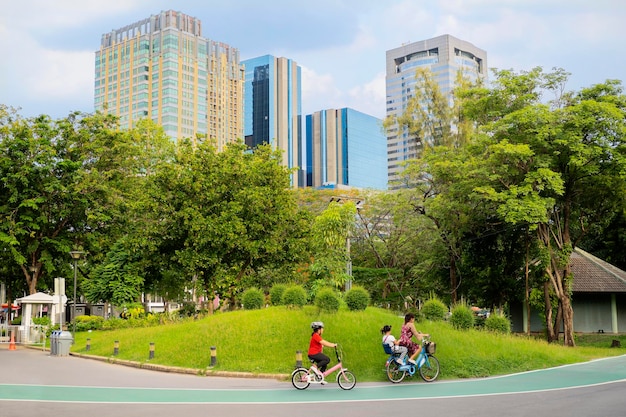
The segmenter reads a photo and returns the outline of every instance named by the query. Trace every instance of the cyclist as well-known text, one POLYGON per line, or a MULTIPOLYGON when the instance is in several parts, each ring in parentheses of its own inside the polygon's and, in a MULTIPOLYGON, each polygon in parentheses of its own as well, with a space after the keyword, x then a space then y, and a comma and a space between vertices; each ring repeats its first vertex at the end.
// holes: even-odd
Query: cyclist
POLYGON ((413 364, 416 364, 415 358, 417 357, 421 349, 421 345, 419 343, 415 343, 412 339, 414 335, 420 342, 423 337, 429 337, 429 334, 424 334, 416 330, 414 323, 416 317, 411 313, 407 313, 405 316, 405 322, 401 330, 401 335, 399 343, 401 346, 405 346, 408 350, 410 357, 408 361, 413 364))
POLYGON ((381 333, 383 334, 382 343, 389 346, 393 352, 400 355, 394 360, 400 365, 404 365, 404 360, 407 355, 408 350, 407 347, 399 345, 399 340, 395 339, 395 338, 391 333, 392 325, 386 325, 381 328, 381 333))
MULTIPOLYGON (((324 326, 323 322, 312 322, 311 327, 313 331, 311 336, 308 354, 309 359, 315 363, 322 374, 324 373, 330 361, 329 357, 323 353, 323 347, 336 347, 338 344, 323 340, 322 335, 324 330, 324 326)), ((323 374, 321 384, 327 383, 323 379, 323 374)))

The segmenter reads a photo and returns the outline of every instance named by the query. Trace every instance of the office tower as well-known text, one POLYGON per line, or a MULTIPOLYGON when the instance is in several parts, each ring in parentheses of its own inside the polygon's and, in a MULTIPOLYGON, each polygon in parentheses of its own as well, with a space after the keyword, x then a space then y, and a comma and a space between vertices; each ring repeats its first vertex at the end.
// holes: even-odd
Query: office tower
MULTIPOLYGON (((461 40, 449 35, 444 35, 434 38, 404 45, 386 52, 386 116, 400 116, 404 111, 410 98, 414 95, 415 81, 415 73, 418 68, 429 68, 437 81, 442 93, 450 93, 454 87, 458 72, 462 71, 463 75, 472 80, 487 77, 487 55, 485 51, 476 47, 469 42, 461 40)), ((406 160, 415 159, 420 151, 420 146, 416 138, 410 136, 406 130, 397 127, 393 127, 387 130, 388 178, 390 182, 397 180, 406 160)))
POLYGON ((293 60, 282 57, 278 58, 270 55, 266 55, 242 61, 245 68, 244 110, 244 135, 246 144, 252 148, 263 143, 270 143, 274 148, 282 151, 284 166, 299 169, 292 177, 292 186, 296 187, 304 185, 301 107, 301 68, 293 60))
POLYGON ((167 134, 175 139, 200 137, 214 142, 220 151, 226 143, 243 139, 243 96, 244 72, 239 60, 239 51, 228 45, 202 37, 201 20, 175 11, 169 10, 140 21, 102 35, 100 50, 96 51, 95 68, 95 109, 120 116, 121 127, 130 128, 141 118, 150 118, 162 126, 167 134))
POLYGON ((349 108, 337 109, 319 111, 306 116, 306 131, 307 185, 317 188, 325 186, 346 186, 358 188, 366 188, 383 190, 387 188, 387 171, 386 138, 382 128, 382 120, 349 108))

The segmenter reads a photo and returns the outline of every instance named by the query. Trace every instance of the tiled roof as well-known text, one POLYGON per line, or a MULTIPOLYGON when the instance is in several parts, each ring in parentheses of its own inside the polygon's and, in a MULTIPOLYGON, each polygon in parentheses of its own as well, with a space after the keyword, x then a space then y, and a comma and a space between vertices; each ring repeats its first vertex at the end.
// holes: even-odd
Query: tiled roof
POLYGON ((570 257, 570 266, 574 277, 573 284, 573 292, 579 292, 612 293, 626 293, 626 272, 580 249, 576 248, 570 257))

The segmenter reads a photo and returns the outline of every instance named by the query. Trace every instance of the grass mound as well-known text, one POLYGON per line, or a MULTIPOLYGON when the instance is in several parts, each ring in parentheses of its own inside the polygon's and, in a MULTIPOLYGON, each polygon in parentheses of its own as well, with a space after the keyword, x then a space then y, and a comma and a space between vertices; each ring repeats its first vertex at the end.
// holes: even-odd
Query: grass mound
MULTIPOLYGON (((325 325, 324 339, 343 345, 344 363, 361 381, 385 381, 384 366, 386 358, 381 345, 380 328, 387 323, 393 326, 392 333, 398 337, 404 318, 386 310, 369 307, 363 311, 351 311, 342 309, 335 313, 326 313, 312 306, 296 309, 279 306, 255 310, 243 310, 218 314, 177 324, 107 331, 78 332, 71 351, 112 358, 115 340, 119 342, 118 359, 147 363, 196 369, 201 372, 211 365, 211 347, 215 347, 217 361, 214 370, 223 371, 277 374, 290 374, 296 363, 296 352, 301 351, 304 365, 308 365, 306 354, 311 333, 310 321, 323 321, 325 325), (149 359, 150 343, 154 343, 154 359, 149 359), (90 351, 86 350, 86 338, 90 339, 90 351)), ((518 335, 505 335, 476 330, 462 331, 454 330, 447 322, 424 322, 415 324, 420 331, 430 334, 437 345, 436 355, 441 363, 441 379, 483 377, 550 367, 590 360, 595 358, 623 354, 623 349, 604 349, 592 347, 566 348, 518 335)), ((327 350, 332 366, 335 362, 334 354, 327 350)))

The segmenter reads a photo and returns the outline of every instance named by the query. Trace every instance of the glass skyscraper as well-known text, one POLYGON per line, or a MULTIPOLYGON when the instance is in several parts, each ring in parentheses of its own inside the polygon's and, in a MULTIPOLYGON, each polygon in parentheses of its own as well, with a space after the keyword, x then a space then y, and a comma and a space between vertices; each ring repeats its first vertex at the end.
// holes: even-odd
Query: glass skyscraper
MULTIPOLYGON (((487 55, 485 51, 476 47, 469 42, 461 40, 449 35, 443 35, 434 38, 404 45, 386 52, 386 116, 400 116, 405 110, 408 102, 414 94, 415 84, 415 73, 418 68, 429 68, 433 73, 442 93, 449 93, 453 90, 458 71, 462 71, 463 75, 470 79, 487 78, 487 55)), ((419 143, 415 138, 410 136, 406 130, 396 126, 388 129, 387 136, 388 180, 393 183, 403 169, 403 163, 407 160, 417 158, 419 150, 419 143)))
POLYGON ((245 68, 244 110, 244 136, 246 144, 252 148, 263 143, 271 144, 274 149, 282 150, 283 160, 283 165, 292 168, 297 168, 297 172, 292 176, 292 186, 296 187, 303 186, 305 181, 301 118, 301 68, 293 60, 286 58, 267 55, 242 61, 245 68))
POLYGON ((382 190, 387 189, 387 172, 386 139, 382 127, 382 120, 349 108, 337 109, 319 111, 306 116, 306 129, 307 185, 315 188, 331 186, 344 186, 382 190))
POLYGON ((174 139, 199 137, 214 142, 220 151, 226 143, 243 139, 243 100, 244 72, 239 60, 239 51, 223 43, 212 41, 202 36, 200 19, 170 10, 102 35, 100 50, 96 52, 94 97, 96 110, 114 114, 120 117, 122 127, 130 128, 141 118, 150 118, 162 126, 167 134, 174 139))

